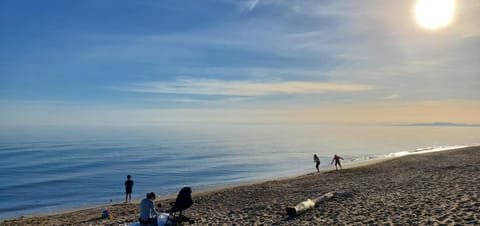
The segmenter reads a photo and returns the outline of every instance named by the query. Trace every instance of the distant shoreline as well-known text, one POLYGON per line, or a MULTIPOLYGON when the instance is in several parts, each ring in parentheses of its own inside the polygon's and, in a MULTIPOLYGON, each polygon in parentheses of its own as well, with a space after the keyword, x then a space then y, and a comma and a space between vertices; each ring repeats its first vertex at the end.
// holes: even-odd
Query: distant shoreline
POLYGON ((422 123, 404 124, 400 124, 396 126, 413 126, 413 127, 417 126, 422 127, 422 126, 427 127, 480 127, 480 124, 470 124, 458 123, 440 122, 436 122, 432 123, 422 123))

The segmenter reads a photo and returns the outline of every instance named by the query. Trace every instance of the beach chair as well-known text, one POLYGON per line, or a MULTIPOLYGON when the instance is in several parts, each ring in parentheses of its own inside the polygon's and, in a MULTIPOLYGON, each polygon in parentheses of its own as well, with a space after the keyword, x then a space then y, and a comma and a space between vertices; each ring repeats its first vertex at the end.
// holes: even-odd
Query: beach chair
POLYGON ((192 206, 193 202, 192 197, 191 195, 192 191, 190 187, 183 187, 178 194, 175 202, 170 203, 171 207, 170 209, 166 211, 166 212, 170 214, 171 218, 169 218, 169 221, 174 221, 176 224, 186 222, 193 224, 194 222, 193 220, 183 215, 183 211, 192 206))

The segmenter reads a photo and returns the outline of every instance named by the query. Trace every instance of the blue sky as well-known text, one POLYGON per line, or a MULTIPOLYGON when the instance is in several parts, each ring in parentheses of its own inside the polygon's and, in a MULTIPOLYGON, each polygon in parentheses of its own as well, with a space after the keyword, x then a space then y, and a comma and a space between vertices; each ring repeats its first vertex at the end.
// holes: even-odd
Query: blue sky
POLYGON ((416 23, 413 9, 415 0, 395 1, 372 0, 312 1, 279 0, 141 1, 15 1, 3 0, 0 4, 0 125, 122 125, 176 122, 274 122, 367 123, 412 123, 431 122, 480 123, 480 2, 473 0, 456 1, 455 18, 449 26, 436 30, 424 29, 416 23))

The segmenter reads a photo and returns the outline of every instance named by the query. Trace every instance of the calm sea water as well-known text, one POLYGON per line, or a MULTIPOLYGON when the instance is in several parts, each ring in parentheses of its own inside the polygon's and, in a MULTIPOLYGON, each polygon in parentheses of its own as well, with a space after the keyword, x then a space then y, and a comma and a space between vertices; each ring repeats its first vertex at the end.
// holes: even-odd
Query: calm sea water
POLYGON ((445 127, 353 126, 311 125, 171 125, 173 126, 114 128, 79 128, 73 129, 45 127, 29 128, 1 128, 0 133, 0 200, 0 218, 5 218, 113 202, 121 202, 124 198, 124 181, 127 174, 131 174, 135 183, 134 188, 133 199, 139 199, 151 190, 161 195, 174 194, 183 186, 190 186, 195 190, 279 177, 295 175, 314 171, 313 154, 317 153, 321 158, 323 169, 332 168, 328 164, 334 153, 341 155, 348 161, 373 157, 380 157, 391 153, 409 151, 432 146, 475 145, 480 144, 480 127, 445 127))

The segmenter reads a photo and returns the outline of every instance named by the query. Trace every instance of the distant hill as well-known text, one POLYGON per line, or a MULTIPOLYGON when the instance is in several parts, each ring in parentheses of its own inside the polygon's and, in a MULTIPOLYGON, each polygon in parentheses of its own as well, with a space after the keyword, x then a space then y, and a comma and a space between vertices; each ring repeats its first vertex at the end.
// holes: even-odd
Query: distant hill
POLYGON ((480 127, 480 124, 466 124, 458 123, 440 122, 436 122, 432 123, 424 123, 406 124, 402 124, 399 126, 429 126, 433 127, 437 126, 448 127, 480 127))

